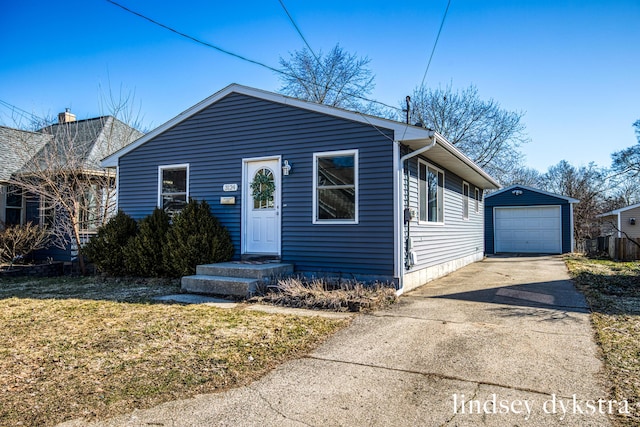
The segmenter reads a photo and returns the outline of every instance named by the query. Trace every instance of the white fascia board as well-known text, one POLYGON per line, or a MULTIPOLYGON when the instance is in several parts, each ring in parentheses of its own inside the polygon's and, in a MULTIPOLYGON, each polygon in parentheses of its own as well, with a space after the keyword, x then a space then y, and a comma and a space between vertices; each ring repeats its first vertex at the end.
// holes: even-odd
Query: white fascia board
POLYGON ((491 189, 498 189, 502 186, 492 177, 478 165, 463 153, 450 143, 440 134, 436 132, 435 135, 437 143, 444 148, 450 153, 454 156, 460 160, 467 166, 491 184, 494 187, 491 189))
POLYGON ((505 192, 507 192, 515 188, 519 188, 549 196, 558 198, 563 199, 567 201, 572 204, 581 202, 577 199, 566 196, 526 186, 525 185, 515 184, 488 195, 484 198, 489 198, 505 192))
POLYGON ((178 115, 132 143, 102 160, 101 165, 105 167, 117 167, 119 158, 199 112, 212 105, 232 93, 237 93, 281 104, 317 112, 358 122, 371 125, 377 128, 393 130, 396 135, 404 135, 411 139, 428 138, 431 131, 391 120, 363 114, 326 105, 302 100, 262 90, 236 84, 231 84, 178 115))
POLYGON ((640 207, 640 203, 632 205, 626 207, 620 208, 612 211, 597 215, 596 217, 603 217, 607 216, 618 215, 622 212, 640 207))
POLYGON ((134 150, 154 138, 217 102, 232 93, 237 93, 281 104, 295 107, 357 122, 369 125, 379 129, 392 130, 396 141, 413 149, 431 142, 434 134, 438 144, 446 150, 454 159, 480 176, 487 184, 487 188, 500 188, 500 184, 470 159, 451 144, 441 135, 431 130, 391 120, 364 114, 313 102, 306 101, 262 90, 236 84, 231 84, 178 115, 132 143, 102 160, 101 165, 106 168, 117 167, 121 157, 134 150))

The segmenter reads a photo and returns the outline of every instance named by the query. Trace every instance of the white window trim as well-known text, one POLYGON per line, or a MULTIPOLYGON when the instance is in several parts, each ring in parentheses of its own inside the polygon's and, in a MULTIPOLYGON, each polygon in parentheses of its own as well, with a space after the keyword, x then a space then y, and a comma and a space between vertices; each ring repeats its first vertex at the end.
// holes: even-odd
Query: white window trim
MULTIPOLYGON (((417 173, 418 183, 418 221, 419 225, 441 226, 445 226, 445 205, 446 207, 445 199, 446 175, 444 170, 428 162, 418 158, 418 169, 417 173), (435 221, 421 220, 420 217, 420 166, 419 168, 420 163, 426 165, 427 169, 430 168, 434 170, 443 175, 442 198, 442 221, 435 221)), ((427 216, 428 219, 428 213, 427 216)))
POLYGON ((18 207, 13 205, 9 206, 8 204, 9 192, 10 187, 12 186, 20 188, 21 194, 21 206, 19 207, 20 211, 20 223, 16 225, 25 225, 26 221, 26 199, 24 189, 15 184, 4 185, 4 206, 2 206, 3 211, 2 216, 3 214, 2 220, 4 224, 6 221, 6 209, 18 209, 18 207))
POLYGON ((321 152, 317 152, 313 153, 313 173, 312 177, 313 181, 312 210, 312 223, 320 225, 354 225, 359 223, 359 154, 357 149, 352 150, 348 150, 321 152), (337 156, 347 156, 352 154, 354 157, 354 175, 355 197, 355 218, 352 220, 326 220, 317 218, 318 211, 317 206, 317 180, 317 176, 318 168, 317 164, 318 158, 337 156))
POLYGON ((476 214, 480 213, 480 189, 476 187, 475 188, 475 193, 474 191, 475 199, 475 212, 476 214))
POLYGON ((464 181, 462 183, 462 216, 463 220, 469 220, 471 205, 470 207, 471 192, 470 190, 471 188, 468 182, 464 181), (464 208, 465 200, 467 204, 466 215, 465 214, 465 210, 464 208), (467 190, 467 194, 465 197, 465 186, 467 190))
POLYGON ((158 165, 157 201, 157 207, 162 208, 162 172, 167 169, 182 169, 186 168, 186 202, 189 203, 190 191, 190 163, 184 163, 182 164, 158 165))

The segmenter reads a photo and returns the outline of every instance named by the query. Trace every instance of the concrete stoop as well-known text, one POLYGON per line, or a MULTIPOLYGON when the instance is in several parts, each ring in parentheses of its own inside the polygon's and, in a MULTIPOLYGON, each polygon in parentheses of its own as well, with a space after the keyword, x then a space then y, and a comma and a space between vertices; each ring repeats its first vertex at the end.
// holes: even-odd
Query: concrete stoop
POLYGON ((223 263, 200 265, 196 267, 196 275, 181 277, 181 289, 188 293, 219 295, 226 295, 240 297, 246 297, 254 294, 261 283, 265 283, 275 277, 285 277, 293 274, 293 264, 266 262, 259 263, 253 262, 227 262, 223 263))

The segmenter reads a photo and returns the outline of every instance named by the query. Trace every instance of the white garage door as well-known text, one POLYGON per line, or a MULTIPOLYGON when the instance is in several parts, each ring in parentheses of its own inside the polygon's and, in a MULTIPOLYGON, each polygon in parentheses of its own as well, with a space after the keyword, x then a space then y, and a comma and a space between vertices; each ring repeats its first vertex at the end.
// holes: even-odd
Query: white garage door
POLYGON ((495 252, 522 253, 562 253, 562 245, 561 206, 536 206, 535 207, 495 208, 494 213, 495 237, 495 252))

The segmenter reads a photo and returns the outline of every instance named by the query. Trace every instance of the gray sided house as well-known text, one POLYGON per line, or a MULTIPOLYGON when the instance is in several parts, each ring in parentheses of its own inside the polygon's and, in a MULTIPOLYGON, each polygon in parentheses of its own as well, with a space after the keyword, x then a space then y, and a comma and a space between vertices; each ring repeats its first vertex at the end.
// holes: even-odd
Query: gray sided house
POLYGON ((31 158, 23 155, 16 145, 17 142, 27 147, 25 151, 29 150, 35 152, 39 151, 49 140, 49 136, 38 132, 33 132, 0 126, 0 226, 9 225, 16 225, 23 224, 27 218, 26 211, 26 200, 23 196, 21 191, 12 184, 12 178, 13 174, 21 170, 31 158))
POLYGON ((194 106, 135 142, 103 160, 102 166, 117 168, 118 184, 118 208, 138 219, 150 214, 157 205, 176 212, 190 198, 208 201, 213 212, 230 231, 236 250, 235 259, 257 255, 274 257, 295 265, 296 271, 307 275, 352 277, 395 281, 400 291, 405 291, 483 257, 483 190, 499 188, 497 182, 438 134, 430 130, 237 85, 231 85, 194 106))
POLYGON ((597 216, 601 222, 601 234, 604 236, 614 236, 620 238, 624 237, 633 238, 640 238, 640 204, 635 204, 601 214, 597 216))
POLYGON ((573 204, 580 202, 572 198, 520 185, 515 185, 487 195, 485 199, 485 250, 486 254, 503 253, 547 253, 556 254, 572 252, 575 247, 573 229, 573 204))
POLYGON ((22 225, 27 223, 38 224, 49 229, 54 238, 51 246, 32 255, 36 259, 51 259, 59 261, 73 261, 77 255, 77 250, 65 224, 64 218, 69 218, 58 208, 62 201, 76 206, 78 231, 84 241, 96 233, 97 229, 115 209, 115 175, 112 171, 103 169, 100 165, 101 159, 141 137, 142 133, 111 116, 105 116, 77 121, 75 115, 68 111, 58 115, 58 122, 33 132, 4 127, 0 128, 0 226, 22 225), (33 192, 34 188, 63 179, 83 183, 84 188, 71 192, 68 199, 62 200, 66 195, 48 198, 38 194, 57 194, 62 190, 56 188, 39 193, 33 192))

